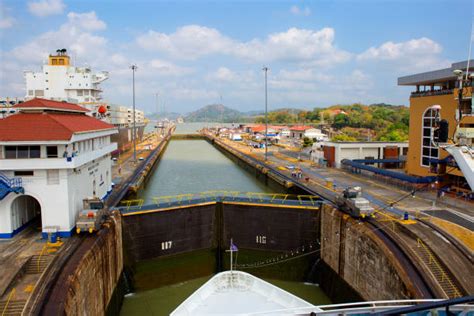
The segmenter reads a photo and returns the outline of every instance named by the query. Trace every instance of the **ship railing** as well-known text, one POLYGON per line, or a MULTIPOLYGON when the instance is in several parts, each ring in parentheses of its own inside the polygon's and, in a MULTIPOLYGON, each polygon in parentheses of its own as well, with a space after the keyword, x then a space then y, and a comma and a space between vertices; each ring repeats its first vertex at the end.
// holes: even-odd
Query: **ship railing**
POLYGON ((418 311, 446 311, 446 308, 449 307, 449 311, 457 313, 466 314, 474 311, 474 305, 466 303, 474 302, 474 296, 470 296, 452 300, 434 299, 391 300, 347 303, 326 305, 321 305, 312 307, 308 307, 281 309, 264 312, 251 313, 246 315, 270 315, 288 313, 295 315, 307 315, 311 313, 311 315, 369 315, 373 314, 378 315, 400 315, 401 309, 415 309, 418 311))
POLYGON ((119 207, 122 211, 136 211, 144 209, 153 209, 196 204, 214 202, 229 202, 252 203, 267 204, 278 205, 276 204, 295 206, 303 206, 319 208, 321 201, 319 197, 311 195, 299 195, 272 193, 247 192, 233 191, 218 191, 209 191, 192 194, 183 194, 179 195, 152 197, 153 204, 144 205, 144 199, 128 200, 124 200, 120 202, 119 207))

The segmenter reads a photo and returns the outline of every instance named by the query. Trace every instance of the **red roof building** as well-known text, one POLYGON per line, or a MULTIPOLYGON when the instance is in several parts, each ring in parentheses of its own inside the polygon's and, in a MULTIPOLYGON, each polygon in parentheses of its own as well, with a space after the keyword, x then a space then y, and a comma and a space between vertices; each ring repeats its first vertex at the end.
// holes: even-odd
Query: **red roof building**
POLYGON ((43 141, 64 141, 71 140, 73 134, 92 132, 115 129, 115 126, 84 114, 89 111, 79 105, 63 102, 36 98, 29 101, 13 106, 21 112, 0 120, 0 141, 4 142, 43 141))
POLYGON ((112 125, 89 116, 83 114, 57 113, 41 112, 43 113, 19 113, 0 120, 0 141, 35 141, 70 140, 73 134, 113 129, 116 128, 112 125))
POLYGON ((311 129, 314 127, 306 126, 293 126, 289 129, 292 131, 305 131, 309 129, 311 129))
POLYGON ((38 98, 33 99, 22 103, 17 104, 12 107, 13 108, 21 110, 41 110, 50 111, 71 112, 84 113, 89 112, 89 110, 76 104, 69 103, 62 101, 56 101, 38 98))

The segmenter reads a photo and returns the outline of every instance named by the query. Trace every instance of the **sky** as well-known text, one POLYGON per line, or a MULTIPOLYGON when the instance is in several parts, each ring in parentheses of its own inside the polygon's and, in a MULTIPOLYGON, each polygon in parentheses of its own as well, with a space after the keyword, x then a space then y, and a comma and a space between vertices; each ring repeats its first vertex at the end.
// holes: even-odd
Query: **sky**
POLYGON ((335 104, 366 103, 408 104, 411 87, 397 87, 397 77, 447 67, 453 62, 467 59, 472 27, 473 1, 459 0, 443 1, 439 0, 293 1, 208 1, 44 0, 0 0, 0 97, 23 97, 25 93, 23 70, 39 71, 47 56, 60 48, 66 48, 72 56, 76 66, 90 65, 95 71, 109 71, 111 77, 102 84, 104 101, 128 106, 132 105, 132 72, 129 65, 136 64, 136 105, 148 113, 163 109, 180 113, 192 111, 208 104, 221 103, 241 111, 255 111, 264 109, 264 66, 268 66, 268 106, 270 110, 286 107, 311 109, 335 104))

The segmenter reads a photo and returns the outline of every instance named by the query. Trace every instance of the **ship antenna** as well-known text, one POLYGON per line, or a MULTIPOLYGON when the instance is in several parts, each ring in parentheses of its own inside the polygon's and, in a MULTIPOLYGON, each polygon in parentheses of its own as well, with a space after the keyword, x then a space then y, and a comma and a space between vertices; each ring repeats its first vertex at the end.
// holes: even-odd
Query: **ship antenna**
POLYGON ((466 76, 466 81, 468 80, 469 72, 470 63, 471 53, 472 46, 473 34, 473 23, 471 18, 471 31, 469 45, 468 57, 467 61, 466 76))

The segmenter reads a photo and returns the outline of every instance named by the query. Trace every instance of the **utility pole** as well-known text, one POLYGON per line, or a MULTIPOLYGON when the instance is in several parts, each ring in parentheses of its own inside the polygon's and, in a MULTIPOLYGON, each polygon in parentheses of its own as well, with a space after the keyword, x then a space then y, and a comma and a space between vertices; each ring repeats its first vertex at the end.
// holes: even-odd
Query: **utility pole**
POLYGON ((265 72, 265 161, 267 161, 268 155, 268 113, 267 90, 267 73, 269 68, 265 66, 264 66, 262 70, 265 72))
POLYGON ((138 67, 134 64, 129 67, 132 69, 132 82, 133 102, 133 128, 132 132, 133 150, 133 160, 135 164, 137 162, 136 151, 136 125, 135 106, 135 71, 136 71, 138 67))

